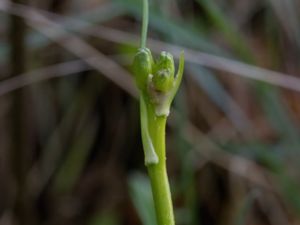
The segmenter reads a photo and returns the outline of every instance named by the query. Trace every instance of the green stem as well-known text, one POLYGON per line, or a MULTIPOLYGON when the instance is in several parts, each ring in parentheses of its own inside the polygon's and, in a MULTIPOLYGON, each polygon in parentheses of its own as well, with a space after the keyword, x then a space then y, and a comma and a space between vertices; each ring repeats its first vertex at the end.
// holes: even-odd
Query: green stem
MULTIPOLYGON (((149 98, 145 96, 141 96, 141 117, 142 129, 149 129, 145 131, 142 130, 143 145, 145 152, 145 157, 151 184, 154 203, 156 213, 157 225, 175 225, 172 202, 170 188, 167 174, 166 165, 165 133, 166 124, 167 116, 156 116, 154 106, 151 102, 149 98), (155 151, 153 155, 151 152, 151 149, 155 151), (158 160, 154 160, 157 154, 158 160), (149 156, 151 160, 149 162, 149 156)), ((149 10, 148 0, 143 0, 143 17, 141 37, 141 48, 146 48, 146 43, 147 37, 149 10)))
POLYGON ((154 110, 153 105, 148 103, 147 105, 148 119, 148 127, 149 131, 153 144, 154 148, 159 159, 159 162, 156 164, 151 164, 147 166, 152 188, 152 191, 158 225, 175 225, 173 210, 171 195, 167 173, 166 166, 165 134, 166 122, 166 116, 157 117, 154 110))
POLYGON ((146 47, 147 33, 148 27, 149 13, 149 9, 148 9, 149 7, 148 0, 143 0, 143 19, 142 23, 141 40, 141 48, 145 48, 146 47))

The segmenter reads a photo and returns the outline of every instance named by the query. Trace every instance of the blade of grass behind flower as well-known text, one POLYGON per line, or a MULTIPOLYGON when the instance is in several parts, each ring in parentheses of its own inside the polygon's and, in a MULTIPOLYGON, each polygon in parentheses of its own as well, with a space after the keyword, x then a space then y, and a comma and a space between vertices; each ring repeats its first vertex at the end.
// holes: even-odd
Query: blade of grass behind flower
POLYGON ((253 62, 254 60, 253 56, 251 52, 246 43, 246 41, 238 31, 236 26, 222 11, 215 1, 207 0, 197 0, 196 2, 201 6, 202 6, 209 17, 210 21, 214 24, 218 31, 219 32, 223 34, 225 39, 227 40, 239 57, 248 62, 253 62))
POLYGON ((298 49, 300 49, 300 21, 299 23, 300 17, 298 11, 299 7, 297 7, 297 5, 296 1, 292 0, 283 0, 285 1, 277 0, 267 0, 267 1, 274 10, 276 15, 277 15, 282 25, 290 39, 298 45, 298 49))
POLYGON ((130 195, 136 210, 141 220, 143 225, 156 225, 156 218, 154 208, 154 201, 153 203, 151 188, 149 180, 143 175, 138 173, 134 173, 136 174, 132 174, 128 179, 128 182, 130 191, 130 195))
POLYGON ((62 193, 70 193, 73 187, 80 176, 81 173, 85 164, 90 151, 90 149, 95 139, 96 135, 96 124, 94 120, 92 120, 84 126, 82 131, 78 133, 78 137, 74 137, 73 143, 61 167, 58 171, 55 177, 54 186, 55 192, 62 193))
POLYGON ((243 111, 237 104, 235 101, 223 87, 221 83, 216 78, 213 73, 209 72, 208 70, 203 68, 199 66, 189 66, 188 68, 192 72, 191 74, 198 84, 203 88, 210 98, 225 114, 229 119, 240 131, 244 131, 250 128, 251 124, 245 113, 243 111))

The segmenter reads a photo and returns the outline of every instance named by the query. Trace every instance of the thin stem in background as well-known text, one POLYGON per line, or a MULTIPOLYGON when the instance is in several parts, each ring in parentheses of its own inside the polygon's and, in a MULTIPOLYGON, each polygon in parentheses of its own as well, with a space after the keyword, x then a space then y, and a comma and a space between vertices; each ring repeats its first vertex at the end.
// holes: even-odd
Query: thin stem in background
POLYGON ((9 79, 0 82, 0 97, 6 94, 8 94, 14 91, 27 86, 40 82, 54 78, 77 74, 93 69, 83 61, 84 60, 78 60, 70 61, 56 64, 54 65, 48 66, 15 76, 9 79))
POLYGON ((143 19, 142 23, 141 40, 141 48, 145 48, 146 47, 147 37, 148 26, 149 18, 149 5, 148 0, 143 0, 143 19))

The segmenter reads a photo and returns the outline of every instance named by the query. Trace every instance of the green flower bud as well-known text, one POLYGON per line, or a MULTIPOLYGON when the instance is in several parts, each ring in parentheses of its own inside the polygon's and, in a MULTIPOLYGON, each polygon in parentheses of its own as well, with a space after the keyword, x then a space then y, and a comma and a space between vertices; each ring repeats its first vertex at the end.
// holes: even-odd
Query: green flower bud
POLYGON ((140 90, 145 90, 146 88, 149 76, 152 72, 153 59, 152 56, 151 51, 147 48, 140 48, 136 54, 134 58, 133 65, 133 70, 135 77, 136 83, 140 90))
POLYGON ((169 53, 162 51, 158 60, 155 64, 154 72, 152 80, 155 88, 159 91, 163 92, 167 92, 172 89, 174 82, 174 75, 175 71, 174 64, 173 56, 169 53))
POLYGON ((154 63, 151 52, 148 48, 140 48, 134 58, 133 66, 133 70, 138 88, 140 89, 142 97, 149 100, 149 104, 153 104, 156 116, 168 116, 170 110, 170 106, 173 99, 177 91, 182 78, 184 66, 184 55, 185 54, 181 53, 179 63, 179 68, 177 73, 175 77, 175 68, 173 56, 171 54, 164 51, 160 53, 159 59, 154 63))

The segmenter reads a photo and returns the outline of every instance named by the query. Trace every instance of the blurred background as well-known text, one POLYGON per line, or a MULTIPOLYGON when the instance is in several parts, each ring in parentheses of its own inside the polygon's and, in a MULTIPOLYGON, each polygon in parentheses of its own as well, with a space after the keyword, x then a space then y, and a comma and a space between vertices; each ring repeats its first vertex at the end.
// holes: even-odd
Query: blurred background
MULTIPOLYGON (((0 0, 0 225, 156 225, 155 218, 147 174, 144 165, 139 126, 139 109, 135 85, 131 76, 131 62, 138 46, 141 26, 141 0, 0 0)), ((300 106, 299 102, 300 82, 300 1, 293 0, 151 0, 150 5, 150 17, 148 45, 156 55, 163 50, 172 52, 177 62, 180 50, 185 50, 186 64, 183 82, 174 102, 167 128, 167 161, 177 225, 300 225, 300 106)))

